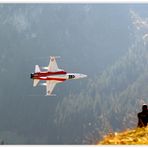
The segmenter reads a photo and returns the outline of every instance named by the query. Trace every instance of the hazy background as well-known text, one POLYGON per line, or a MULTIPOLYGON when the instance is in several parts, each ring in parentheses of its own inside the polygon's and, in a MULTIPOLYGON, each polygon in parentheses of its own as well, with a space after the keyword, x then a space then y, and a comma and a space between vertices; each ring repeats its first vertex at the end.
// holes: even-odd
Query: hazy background
POLYGON ((136 115, 141 109, 141 105, 148 100, 148 55, 147 51, 148 31, 148 16, 147 12, 148 8, 148 4, 53 4, 0 4, 0 138, 7 144, 95 144, 102 136, 110 131, 116 131, 134 127, 138 124, 136 115), (30 78, 30 73, 34 72, 35 63, 41 66, 48 66, 50 55, 61 56, 57 61, 59 67, 68 72, 77 72, 87 74, 88 78, 72 81, 67 81, 56 86, 53 93, 58 95, 55 97, 44 97, 46 89, 40 86, 36 88, 32 88, 32 81, 30 78))

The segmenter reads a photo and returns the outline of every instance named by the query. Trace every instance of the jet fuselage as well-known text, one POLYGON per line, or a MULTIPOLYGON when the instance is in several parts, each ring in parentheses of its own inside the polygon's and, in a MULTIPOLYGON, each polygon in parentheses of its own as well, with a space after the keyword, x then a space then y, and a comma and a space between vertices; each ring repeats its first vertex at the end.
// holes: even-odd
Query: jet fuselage
POLYGON ((30 77, 31 79, 46 80, 53 80, 57 81, 62 82, 66 80, 73 79, 78 79, 87 77, 87 75, 76 73, 68 73, 64 71, 59 71, 57 72, 42 72, 32 73, 30 77))
POLYGON ((43 68, 48 70, 46 71, 41 71, 39 65, 35 65, 35 72, 33 73, 31 73, 30 78, 33 79, 33 85, 35 88, 38 84, 40 80, 42 80, 46 81, 46 83, 42 83, 41 85, 45 85, 46 87, 46 94, 47 96, 51 96, 52 94, 52 92, 56 84, 63 82, 66 80, 74 79, 78 79, 87 77, 87 75, 76 73, 68 73, 63 70, 64 69, 59 69, 57 65, 56 58, 57 57, 52 56, 51 55, 50 60, 48 67, 45 67, 43 68))

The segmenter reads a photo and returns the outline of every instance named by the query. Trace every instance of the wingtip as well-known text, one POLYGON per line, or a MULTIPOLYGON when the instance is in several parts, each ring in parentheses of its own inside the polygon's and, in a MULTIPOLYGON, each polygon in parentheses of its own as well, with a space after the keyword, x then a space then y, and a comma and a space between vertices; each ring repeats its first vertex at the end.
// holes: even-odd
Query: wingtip
POLYGON ((60 58, 61 58, 61 56, 50 56, 50 58, 57 58, 55 59, 60 58))
POLYGON ((56 96, 56 94, 47 94, 44 96, 56 96))

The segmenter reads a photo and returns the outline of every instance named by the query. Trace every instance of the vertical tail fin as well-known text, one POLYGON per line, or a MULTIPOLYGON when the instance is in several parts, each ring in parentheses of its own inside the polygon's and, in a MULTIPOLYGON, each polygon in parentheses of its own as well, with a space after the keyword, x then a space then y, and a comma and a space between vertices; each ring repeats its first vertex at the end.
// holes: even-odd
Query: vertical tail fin
POLYGON ((33 86, 36 87, 40 80, 36 79, 34 79, 33 82, 33 86))
POLYGON ((40 70, 39 65, 35 65, 35 73, 40 72, 40 70))
MULTIPOLYGON (((38 84, 40 80, 36 79, 34 79, 33 81, 33 85, 35 88, 38 84)), ((39 65, 35 65, 35 73, 41 72, 40 71, 39 65)))

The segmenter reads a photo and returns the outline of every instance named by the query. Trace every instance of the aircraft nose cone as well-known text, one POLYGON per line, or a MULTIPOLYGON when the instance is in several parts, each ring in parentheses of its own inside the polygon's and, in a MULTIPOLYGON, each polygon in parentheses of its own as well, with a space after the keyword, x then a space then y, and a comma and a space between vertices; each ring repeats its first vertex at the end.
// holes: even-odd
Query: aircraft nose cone
POLYGON ((83 75, 84 78, 88 76, 87 75, 83 75))
POLYGON ((87 77, 87 75, 81 74, 81 78, 83 78, 87 77))

